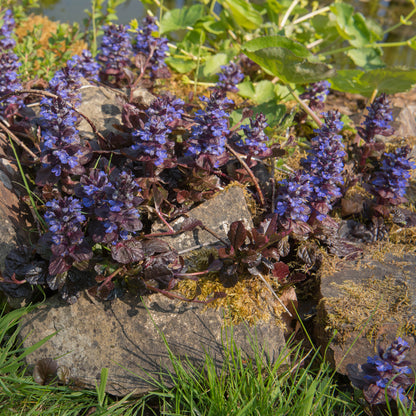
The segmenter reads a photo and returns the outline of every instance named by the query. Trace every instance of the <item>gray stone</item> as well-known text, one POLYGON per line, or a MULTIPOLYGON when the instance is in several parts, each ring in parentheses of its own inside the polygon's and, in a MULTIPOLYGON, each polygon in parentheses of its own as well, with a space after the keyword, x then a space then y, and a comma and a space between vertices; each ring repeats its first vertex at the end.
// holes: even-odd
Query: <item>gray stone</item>
MULTIPOLYGON (((123 124, 122 119, 122 115, 123 105, 126 99, 121 91, 104 86, 97 86, 89 84, 82 86, 80 91, 82 99, 81 103, 78 109, 82 113, 94 124, 98 131, 106 138, 110 133, 118 135, 128 135, 118 128, 123 124)), ((90 125, 84 118, 80 117, 80 122, 78 126, 81 137, 92 140, 96 138, 90 125)), ((142 101, 148 105, 155 97, 146 90, 141 89, 136 92, 135 100, 139 102, 142 97, 142 101)))
POLYGON ((28 226, 26 217, 27 211, 19 197, 23 188, 19 189, 19 186, 15 183, 21 183, 21 178, 16 165, 4 157, 0 159, 0 249, 0 270, 3 271, 5 258, 10 251, 19 245, 27 241, 27 235, 24 231, 24 227, 28 226))
POLYGON ((374 255, 366 254, 362 260, 348 263, 339 271, 321 279, 320 294, 321 299, 318 306, 318 312, 315 324, 315 335, 319 344, 324 349, 329 345, 326 356, 330 363, 342 374, 347 374, 347 364, 361 364, 367 362, 367 357, 376 355, 378 346, 387 347, 397 336, 401 336, 410 344, 411 348, 407 355, 408 359, 416 365, 416 347, 415 343, 416 325, 416 255, 408 253, 401 256, 395 256, 390 253, 385 254, 383 258, 379 253, 374 255))
MULTIPOLYGON (((174 355, 182 360, 186 358, 197 368, 203 368, 205 352, 209 353, 218 369, 224 359, 223 342, 230 338, 230 329, 226 330, 223 326, 222 313, 214 308, 207 308, 195 303, 182 303, 157 294, 150 295, 141 300, 137 298, 125 298, 107 302, 98 302, 83 294, 75 305, 67 305, 56 297, 51 298, 23 319, 20 335, 25 349, 50 334, 58 332, 41 347, 27 357, 27 364, 32 365, 42 358, 56 358, 58 366, 69 368, 73 379, 79 384, 89 388, 95 388, 95 383, 99 381, 101 369, 106 366, 109 370, 107 392, 116 395, 123 395, 132 391, 136 394, 142 394, 155 389, 154 385, 149 381, 151 377, 162 379, 167 386, 172 386, 175 375, 162 334, 174 355)), ((246 356, 253 356, 252 346, 257 342, 260 348, 264 348, 263 357, 265 362, 274 363, 285 346, 284 333, 271 320, 269 324, 262 322, 251 328, 243 323, 233 326, 233 340, 246 356)))
MULTIPOLYGON (((227 240, 227 236, 231 223, 235 221, 242 221, 246 227, 250 229, 253 225, 251 217, 245 198, 243 189, 238 186, 234 186, 218 194, 213 198, 190 210, 186 217, 181 217, 174 221, 170 224, 175 231, 179 230, 181 225, 186 218, 193 218, 202 221, 203 225, 207 227, 223 239, 227 240)), ((197 228, 190 232, 185 232, 178 235, 163 237, 171 246, 179 252, 191 251, 203 247, 219 243, 218 239, 207 231, 197 228)), ((158 223, 152 230, 155 233, 168 231, 166 226, 158 223)))

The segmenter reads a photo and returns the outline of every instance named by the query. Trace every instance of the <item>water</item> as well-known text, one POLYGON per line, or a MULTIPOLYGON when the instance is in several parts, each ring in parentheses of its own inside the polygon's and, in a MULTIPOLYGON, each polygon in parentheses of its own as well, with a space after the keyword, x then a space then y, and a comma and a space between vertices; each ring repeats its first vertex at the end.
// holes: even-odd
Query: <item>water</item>
MULTIPOLYGON (((85 11, 87 9, 91 11, 91 0, 41 0, 40 3, 41 7, 37 12, 49 17, 52 20, 58 20, 62 22, 72 23, 75 22, 82 24, 83 20, 88 17, 85 11)), ((127 0, 126 2, 117 7, 118 23, 126 24, 135 18, 139 20, 144 16, 145 10, 142 4, 139 0, 127 0)))

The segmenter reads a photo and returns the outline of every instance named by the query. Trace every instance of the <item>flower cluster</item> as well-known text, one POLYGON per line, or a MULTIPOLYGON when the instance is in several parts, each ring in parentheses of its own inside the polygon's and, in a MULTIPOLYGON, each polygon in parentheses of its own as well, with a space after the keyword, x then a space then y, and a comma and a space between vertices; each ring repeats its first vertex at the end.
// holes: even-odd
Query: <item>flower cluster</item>
POLYGON ((104 33, 98 55, 96 59, 101 65, 101 74, 104 79, 113 76, 117 82, 125 77, 123 69, 129 67, 132 54, 132 47, 129 32, 128 34, 129 26, 119 25, 112 24, 104 27, 104 33))
POLYGON ((225 110, 234 102, 226 97, 225 92, 218 90, 214 90, 211 94, 210 99, 204 96, 199 99, 206 104, 205 110, 198 110, 194 120, 195 124, 192 128, 189 144, 188 152, 194 155, 205 154, 219 156, 225 152, 225 144, 229 133, 228 122, 229 115, 225 110))
POLYGON ((306 174, 298 172, 290 181, 285 180, 279 181, 279 193, 276 199, 276 208, 275 212, 280 216, 295 221, 301 220, 299 221, 307 222, 311 213, 309 199, 312 192, 311 178, 306 174))
POLYGON ((143 200, 139 195, 140 189, 134 178, 127 172, 123 172, 118 175, 109 176, 103 171, 92 169, 89 175, 81 176, 79 185, 76 186, 75 193, 81 200, 86 212, 93 221, 91 229, 93 241, 107 244, 108 243, 116 244, 120 238, 124 240, 129 239, 129 233, 133 233, 140 230, 142 226, 137 208, 143 200))
POLYGON ((358 128, 359 135, 363 138, 366 143, 373 143, 376 135, 390 136, 394 131, 390 124, 393 119, 390 103, 385 94, 382 94, 375 99, 371 105, 367 107, 368 113, 363 124, 365 126, 358 128))
POLYGON ((307 204, 314 209, 318 220, 322 220, 331 209, 333 200, 341 196, 341 191, 338 185, 343 183, 342 173, 344 165, 342 160, 346 154, 343 149, 344 146, 341 141, 342 137, 338 134, 343 127, 339 113, 334 110, 324 114, 325 122, 320 129, 316 130, 317 136, 312 139, 310 152, 307 158, 301 161, 304 171, 296 175, 296 179, 289 182, 285 181, 280 183, 279 194, 277 201, 276 212, 280 215, 294 220, 299 219, 303 221, 308 220, 310 211, 304 208, 307 204))
POLYGON ((131 147, 132 151, 137 151, 147 159, 151 159, 156 166, 160 165, 173 153, 175 142, 167 138, 172 131, 173 125, 182 118, 184 102, 169 95, 164 95, 154 100, 146 111, 146 114, 148 118, 142 129, 134 131, 133 135, 135 142, 131 147))
POLYGON ((320 82, 313 83, 308 86, 305 92, 300 95, 300 99, 309 100, 309 105, 312 110, 322 110, 324 107, 324 103, 329 93, 329 90, 331 86, 330 82, 326 81, 318 81, 320 82))
POLYGON ((409 375, 412 373, 409 362, 405 360, 406 351, 410 348, 408 343, 399 337, 384 351, 379 348, 379 355, 372 357, 368 357, 367 362, 362 367, 365 374, 364 377, 369 384, 364 390, 364 395, 367 401, 372 404, 379 404, 385 402, 386 394, 389 399, 398 400, 407 403, 406 389, 412 384, 413 380, 409 375))
POLYGON ((68 106, 67 102, 71 103, 75 105, 79 104, 80 98, 79 89, 81 85, 80 80, 81 74, 71 61, 70 65, 58 71, 49 83, 49 91, 61 98, 56 98, 44 97, 41 101, 41 119, 42 135, 43 139, 42 144, 42 155, 41 159, 43 166, 42 170, 38 173, 38 183, 42 183, 55 182, 44 172, 49 172, 57 178, 65 171, 79 174, 83 171, 80 165, 80 160, 83 156, 80 144, 80 140, 75 125, 77 118, 75 111, 68 106))
POLYGON ((237 85, 244 79, 244 75, 241 70, 240 66, 235 63, 231 62, 230 64, 221 66, 221 72, 217 73, 219 78, 216 84, 215 88, 219 89, 223 91, 238 92, 238 88, 237 85))
MULTIPOLYGON (((18 79, 17 70, 21 65, 18 61, 18 57, 12 50, 15 45, 15 41, 11 36, 15 26, 15 21, 14 21, 11 10, 6 10, 2 18, 2 24, 0 30, 0 96, 12 93, 20 89, 21 85, 18 79)), ((7 115, 9 113, 14 114, 22 101, 13 95, 5 100, 0 102, 0 113, 7 115)))
POLYGON ((327 113, 323 113, 325 122, 320 129, 314 131, 319 134, 312 139, 310 152, 307 158, 301 161, 303 168, 311 175, 313 186, 313 192, 310 199, 315 203, 324 202, 331 210, 331 202, 342 195, 338 185, 343 183, 343 179, 342 174, 344 166, 343 159, 346 154, 343 148, 342 137, 339 133, 343 127, 343 122, 340 121, 340 113, 337 111, 331 111, 327 113))
POLYGON ((245 136, 244 142, 241 138, 235 144, 241 152, 257 157, 267 157, 270 153, 269 149, 267 146, 268 137, 266 135, 264 131, 268 125, 265 117, 263 113, 257 113, 255 118, 250 119, 250 125, 243 125, 241 128, 245 136))
POLYGON ((91 248, 84 239, 84 232, 81 230, 86 219, 85 215, 82 213, 80 201, 72 197, 64 197, 58 200, 55 199, 46 203, 47 210, 44 217, 49 229, 51 236, 51 246, 52 256, 49 267, 49 273, 52 275, 62 273, 70 269, 74 261, 82 261, 90 259, 93 255, 91 248))
POLYGON ((410 175, 410 171, 416 167, 415 163, 409 160, 408 157, 411 149, 407 146, 405 147, 397 148, 391 153, 385 153, 381 165, 380 170, 375 173, 371 183, 376 193, 381 199, 381 201, 396 205, 406 201, 405 197, 406 189, 410 175))
POLYGON ((149 61, 153 77, 157 74, 158 69, 166 66, 164 61, 168 50, 168 39, 164 37, 161 38, 153 36, 153 32, 157 32, 158 28, 155 22, 155 18, 151 16, 148 16, 143 19, 142 24, 137 30, 136 41, 133 46, 133 50, 136 54, 143 53, 149 61))
POLYGON ((99 75, 100 65, 96 62, 92 56, 91 52, 88 50, 83 50, 81 55, 74 55, 67 63, 68 68, 78 71, 86 80, 93 81, 99 81, 99 75))

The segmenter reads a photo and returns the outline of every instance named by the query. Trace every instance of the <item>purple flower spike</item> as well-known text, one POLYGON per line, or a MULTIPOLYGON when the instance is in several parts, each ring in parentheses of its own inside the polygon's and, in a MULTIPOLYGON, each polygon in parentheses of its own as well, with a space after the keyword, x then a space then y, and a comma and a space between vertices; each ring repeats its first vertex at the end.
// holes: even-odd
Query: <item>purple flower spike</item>
POLYGON ((97 60, 101 65, 101 74, 106 77, 110 76, 114 76, 118 82, 120 80, 124 77, 123 69, 128 67, 130 64, 130 59, 132 55, 132 47, 129 33, 128 32, 129 26, 117 25, 112 24, 112 25, 104 27, 104 33, 101 44, 101 47, 97 56, 97 60))
POLYGON ((92 255, 91 247, 84 241, 84 233, 82 230, 83 225, 86 220, 86 216, 82 213, 80 201, 72 197, 65 197, 58 200, 55 199, 46 203, 47 210, 44 216, 46 222, 49 228, 51 235, 52 247, 51 245, 52 256, 49 267, 49 273, 52 275, 62 273, 70 269, 74 261, 81 261, 90 259, 92 255))
POLYGON ((384 202, 395 205, 406 202, 405 194, 410 176, 410 171, 416 167, 415 163, 409 160, 408 157, 410 149, 407 145, 406 147, 398 148, 393 153, 385 153, 382 161, 380 170, 376 172, 371 183, 375 192, 381 198, 381 202, 384 202))
POLYGON ((250 125, 243 125, 242 128, 246 139, 239 139, 235 144, 239 149, 239 151, 252 156, 259 157, 268 157, 270 154, 270 150, 267 146, 268 137, 266 135, 264 131, 268 125, 265 116, 261 113, 257 113, 254 119, 250 119, 250 125))
POLYGON ((136 54, 140 53, 144 54, 147 59, 150 55, 149 65, 150 64, 152 76, 156 77, 158 70, 166 66, 165 60, 166 54, 169 48, 168 45, 168 39, 164 37, 161 38, 153 36, 153 32, 157 32, 158 28, 155 22, 155 17, 148 16, 143 19, 142 24, 137 31, 135 44, 133 45, 133 49, 136 54))
MULTIPOLYGON (((15 22, 11 10, 6 10, 0 20, 1 27, 0 28, 0 96, 12 93, 22 88, 17 73, 18 69, 21 65, 18 61, 18 56, 11 50, 15 47, 15 42, 11 36, 15 26, 15 22)), ((0 102, 0 113, 9 116, 15 114, 18 108, 22 103, 22 99, 12 96, 0 102)))
POLYGON ((330 91, 329 90, 331 86, 330 82, 326 81, 320 81, 309 85, 304 93, 300 95, 300 98, 303 99, 309 100, 309 105, 311 109, 315 111, 318 110, 322 110, 324 107, 324 103, 330 91))
POLYGON ((311 183, 311 179, 308 174, 298 173, 291 181, 285 180, 279 182, 278 195, 276 199, 277 202, 275 211, 279 216, 296 221, 301 220, 299 221, 307 222, 311 213, 311 207, 310 209, 309 199, 313 189, 311 183))
POLYGON ((225 110, 234 102, 226 97, 224 91, 214 90, 209 98, 200 96, 200 100, 206 103, 206 109, 196 111, 195 124, 192 128, 191 136, 189 140, 190 145, 187 153, 195 155, 203 154, 217 156, 221 156, 225 151, 226 140, 229 133, 228 124, 229 115, 225 110))
POLYGON ((372 143, 375 139, 375 135, 391 136, 394 131, 390 124, 393 119, 390 103, 385 94, 382 94, 374 100, 370 107, 367 107, 368 113, 363 124, 364 128, 362 127, 358 128, 359 135, 364 139, 366 143, 372 143))
POLYGON ((343 149, 342 136, 338 134, 343 129, 343 124, 340 120, 340 113, 336 111, 331 111, 327 113, 323 113, 325 122, 320 129, 316 130, 317 136, 312 139, 310 152, 307 158, 301 161, 302 165, 307 173, 311 176, 311 180, 313 184, 313 190, 310 199, 315 205, 324 204, 325 208, 317 218, 322 219, 329 210, 332 209, 332 202, 341 196, 341 192, 338 185, 343 183, 343 179, 342 174, 344 166, 343 159, 346 154, 343 149))
POLYGON ((132 136, 136 139, 136 143, 131 146, 131 150, 139 152, 139 156, 142 155, 146 158, 150 158, 156 166, 160 166, 169 156, 173 157, 173 153, 175 144, 175 140, 169 140, 169 135, 172 131, 173 125, 182 118, 184 102, 169 95, 159 97, 155 100, 146 111, 148 119, 143 128, 134 132, 132 136))
POLYGON ((391 400, 399 400, 406 406, 409 400, 405 392, 414 381, 409 362, 405 360, 406 353, 411 346, 401 338, 397 338, 385 351, 379 347, 379 352, 377 356, 367 358, 367 363, 362 365, 361 364, 362 372, 359 379, 355 374, 353 382, 360 384, 363 389, 364 396, 370 404, 375 405, 385 403, 386 397, 391 400))
POLYGON ((220 77, 219 78, 215 88, 225 91, 238 92, 238 88, 237 85, 244 79, 244 75, 241 70, 240 66, 235 63, 231 62, 230 64, 221 66, 221 72, 216 74, 220 77))
POLYGON ((99 81, 99 75, 100 65, 96 62, 92 56, 90 51, 86 50, 83 50, 81 56, 77 55, 73 56, 67 63, 67 66, 71 69, 77 70, 85 79, 92 81, 99 81))

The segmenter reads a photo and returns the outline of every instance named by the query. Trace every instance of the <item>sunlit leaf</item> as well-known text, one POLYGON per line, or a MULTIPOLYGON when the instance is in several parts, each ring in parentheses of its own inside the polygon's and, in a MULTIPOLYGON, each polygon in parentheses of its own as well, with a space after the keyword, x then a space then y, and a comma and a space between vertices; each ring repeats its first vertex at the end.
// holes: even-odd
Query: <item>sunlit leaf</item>
POLYGON ((160 34, 162 34, 177 30, 184 29, 188 27, 192 27, 204 14, 204 6, 200 4, 196 4, 189 7, 184 7, 180 9, 175 9, 167 11, 163 16, 160 22, 160 34))

